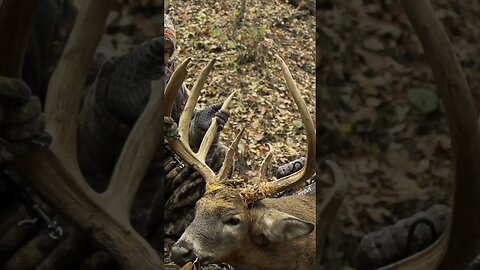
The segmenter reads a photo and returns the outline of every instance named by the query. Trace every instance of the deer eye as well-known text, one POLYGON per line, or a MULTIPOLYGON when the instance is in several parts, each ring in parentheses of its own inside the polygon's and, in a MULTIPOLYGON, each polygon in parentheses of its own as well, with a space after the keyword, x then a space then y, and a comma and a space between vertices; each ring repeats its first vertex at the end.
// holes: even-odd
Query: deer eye
POLYGON ((241 220, 239 218, 235 217, 231 217, 224 221, 224 224, 229 225, 234 225, 232 226, 240 224, 241 220))

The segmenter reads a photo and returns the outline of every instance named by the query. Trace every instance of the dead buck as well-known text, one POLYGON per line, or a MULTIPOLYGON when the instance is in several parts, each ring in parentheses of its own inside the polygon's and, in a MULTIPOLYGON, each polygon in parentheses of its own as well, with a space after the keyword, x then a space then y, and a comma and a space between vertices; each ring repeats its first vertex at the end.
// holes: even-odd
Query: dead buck
MULTIPOLYGON (((202 87, 214 64, 213 60, 205 67, 195 84, 180 119, 178 130, 181 138, 168 141, 171 149, 203 176, 206 182, 206 192, 196 205, 196 217, 172 248, 172 258, 179 266, 198 259, 199 263, 229 263, 242 269, 313 269, 315 263, 316 247, 315 235, 316 207, 315 194, 286 196, 278 198, 268 198, 284 190, 296 187, 314 175, 315 171, 315 127, 312 119, 287 67, 282 59, 277 56, 286 80, 288 90, 293 97, 302 117, 307 135, 307 163, 300 171, 272 182, 267 181, 267 167, 272 157, 273 149, 269 144, 270 151, 261 165, 259 175, 253 179, 244 188, 233 188, 227 179, 243 130, 238 134, 228 149, 222 167, 218 173, 214 173, 204 162, 217 130, 216 120, 214 118, 196 154, 188 145, 188 131, 191 117, 202 87)), ((186 68, 190 59, 186 59, 177 69, 165 90, 165 113, 171 115, 171 106, 177 90, 187 75, 186 68)), ((333 162, 329 162, 334 171, 337 182, 346 183, 340 170, 333 162)), ((232 93, 224 103, 222 110, 226 109, 233 96, 232 93)), ((327 213, 333 204, 329 204, 323 208, 327 213)), ((329 219, 321 221, 328 223, 329 219)))

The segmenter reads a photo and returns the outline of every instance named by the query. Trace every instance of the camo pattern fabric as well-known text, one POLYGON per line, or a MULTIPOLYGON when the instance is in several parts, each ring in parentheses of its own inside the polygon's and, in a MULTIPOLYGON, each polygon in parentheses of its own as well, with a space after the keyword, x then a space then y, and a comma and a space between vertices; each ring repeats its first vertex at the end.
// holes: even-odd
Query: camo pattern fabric
POLYGON ((41 103, 37 96, 31 96, 31 91, 27 84, 22 80, 0 76, 0 166, 5 164, 14 158, 28 153, 39 147, 45 147, 51 142, 51 138, 45 131, 45 120, 41 110, 41 103))
POLYGON ((64 45, 73 26, 77 12, 71 0, 40 0, 40 1, 28 46, 25 56, 23 70, 22 78, 30 87, 35 95, 44 103, 49 79, 61 55, 64 45))
POLYGON ((444 231, 449 221, 451 215, 451 211, 450 207, 442 205, 436 205, 425 211, 419 212, 409 218, 403 219, 392 225, 384 227, 381 230, 365 235, 360 243, 355 259, 355 265, 357 270, 366 270, 375 269, 400 260, 424 249, 433 243, 444 231))

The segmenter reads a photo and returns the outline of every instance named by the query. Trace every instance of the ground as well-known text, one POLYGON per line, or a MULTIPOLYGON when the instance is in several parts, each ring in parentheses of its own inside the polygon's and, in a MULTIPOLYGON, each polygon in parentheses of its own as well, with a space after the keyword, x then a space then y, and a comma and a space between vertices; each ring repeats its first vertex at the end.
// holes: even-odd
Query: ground
MULTIPOLYGON (((356 248, 363 235, 438 203, 450 203, 453 184, 453 168, 450 147, 450 138, 442 106, 439 102, 433 76, 425 60, 421 46, 398 0, 366 1, 321 1, 320 8, 317 12, 317 39, 320 45, 320 53, 317 80, 317 123, 318 145, 317 158, 337 160, 349 178, 350 188, 338 219, 332 228, 326 250, 327 269, 351 269, 356 248)), ((461 63, 471 88, 477 96, 480 80, 478 54, 480 50, 480 21, 478 17, 480 5, 477 1, 459 1, 431 0, 433 5, 452 42, 453 47, 461 63)), ((328 179, 329 170, 322 165, 319 179, 328 179)), ((320 183, 328 186, 331 182, 327 180, 320 183)))
POLYGON ((305 135, 300 117, 295 104, 285 87, 284 78, 273 54, 279 54, 286 62, 309 108, 311 115, 315 118, 315 24, 314 17, 304 12, 297 12, 295 8, 284 1, 268 1, 247 1, 243 23, 238 28, 236 23, 241 1, 180 1, 172 3, 169 13, 173 20, 177 31, 177 62, 179 63, 189 56, 193 59, 187 84, 190 89, 196 77, 209 60, 214 58, 218 59, 201 96, 201 103, 210 104, 221 102, 233 91, 238 91, 230 107, 231 116, 228 124, 224 130, 224 141, 231 141, 241 128, 247 126, 244 134, 245 142, 240 149, 252 170, 256 170, 268 149, 266 143, 271 143, 276 150, 274 163, 280 164, 305 155, 305 135))

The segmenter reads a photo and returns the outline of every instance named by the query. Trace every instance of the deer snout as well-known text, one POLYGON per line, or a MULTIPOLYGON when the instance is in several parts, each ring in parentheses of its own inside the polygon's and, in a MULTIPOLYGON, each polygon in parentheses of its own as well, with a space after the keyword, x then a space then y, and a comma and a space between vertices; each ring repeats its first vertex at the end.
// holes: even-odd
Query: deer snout
POLYGON ((196 256, 193 250, 193 247, 186 242, 184 241, 180 241, 176 243, 172 246, 171 253, 171 257, 172 261, 176 263, 177 265, 182 266, 191 261, 193 262, 196 258, 196 256))

